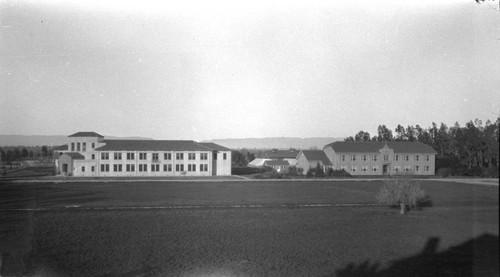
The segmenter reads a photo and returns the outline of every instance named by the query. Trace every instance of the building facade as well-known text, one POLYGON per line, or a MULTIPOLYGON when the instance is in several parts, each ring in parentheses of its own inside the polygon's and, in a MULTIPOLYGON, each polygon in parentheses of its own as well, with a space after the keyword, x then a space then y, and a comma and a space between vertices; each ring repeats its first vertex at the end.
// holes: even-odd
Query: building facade
POLYGON ((311 169, 316 168, 318 164, 322 167, 323 171, 326 172, 332 167, 332 163, 328 158, 324 151, 318 150, 304 150, 300 152, 298 156, 297 155, 297 160, 296 167, 302 169, 302 174, 306 174, 311 169))
POLYGON ((408 173, 416 175, 435 175, 435 155, 438 153, 431 147, 418 142, 377 142, 369 141, 367 142, 334 142, 325 146, 323 150, 328 158, 331 162, 334 169, 339 170, 343 169, 352 175, 376 175, 408 173))
POLYGON ((200 143, 188 140, 105 140, 103 136, 93 132, 79 132, 69 136, 68 150, 60 153, 56 167, 59 174, 66 176, 108 177, 165 176, 226 176, 231 175, 231 149, 212 143, 200 143))

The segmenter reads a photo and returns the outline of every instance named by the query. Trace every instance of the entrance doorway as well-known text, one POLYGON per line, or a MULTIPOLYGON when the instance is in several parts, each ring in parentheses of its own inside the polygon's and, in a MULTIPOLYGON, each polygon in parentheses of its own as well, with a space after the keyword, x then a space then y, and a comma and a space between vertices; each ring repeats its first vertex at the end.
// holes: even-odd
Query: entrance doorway
POLYGON ((383 165, 383 174, 386 175, 388 174, 388 165, 383 165))

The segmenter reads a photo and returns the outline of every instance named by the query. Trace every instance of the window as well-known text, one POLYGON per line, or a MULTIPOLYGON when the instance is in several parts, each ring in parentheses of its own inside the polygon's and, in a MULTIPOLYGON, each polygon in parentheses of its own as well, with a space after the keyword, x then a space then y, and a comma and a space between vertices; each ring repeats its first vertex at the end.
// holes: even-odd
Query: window
POLYGON ((378 155, 373 155, 373 161, 377 161, 378 159, 378 155))
POLYGON ((196 154, 194 153, 188 153, 188 160, 195 160, 196 156, 196 154))
POLYGON ((200 167, 200 171, 205 172, 209 171, 208 170, 208 164, 201 164, 200 167))
POLYGON ((430 171, 430 167, 429 166, 425 166, 424 169, 427 173, 428 172, 430 171))
POLYGON ((377 166, 373 166, 372 171, 374 172, 378 171, 378 167, 377 166))
POLYGON ((342 170, 346 171, 346 166, 342 166, 344 165, 340 166, 340 170, 342 170))
POLYGON ((182 171, 184 171, 184 165, 182 164, 176 164, 176 170, 177 172, 182 171))
POLYGON ((419 172, 419 167, 420 166, 416 165, 414 170, 415 172, 419 172))
POLYGON ((164 153, 164 160, 171 160, 172 158, 172 157, 171 153, 164 153))
POLYGON ((351 157, 351 161, 356 161, 356 155, 352 155, 351 157))
POLYGON ((410 171, 410 167, 409 166, 405 166, 405 171, 408 172, 410 171))
POLYGON ((147 158, 147 153, 141 152, 143 153, 139 153, 139 160, 146 160, 147 158))
POLYGON ((226 160, 227 158, 227 153, 223 153, 223 160, 226 160))
POLYGON ((87 143, 83 142, 82 147, 82 151, 85 152, 86 152, 86 144, 87 143))
POLYGON ((114 164, 113 167, 113 171, 116 172, 121 172, 122 170, 122 165, 120 164, 114 164))
POLYGON ((183 153, 176 153, 176 160, 183 160, 184 159, 183 156, 184 158, 183 153))
POLYGON ((127 155, 127 160, 134 160, 135 158, 135 153, 131 152, 128 152, 127 155))
POLYGON ((172 165, 170 164, 164 164, 163 166, 163 170, 167 172, 171 172, 172 170, 172 165))
POLYGON ((419 155, 415 155, 414 158, 415 161, 419 161, 419 155))
POLYGON ((80 144, 78 141, 77 146, 77 152, 81 151, 80 150, 80 144))
POLYGON ((200 153, 200 160, 208 160, 208 154, 206 153, 200 153))
POLYGON ((85 172, 85 166, 82 166, 81 171, 84 172, 85 172))
POLYGON ((400 166, 395 166, 394 169, 397 173, 398 172, 400 171, 400 166))
POLYGON ((343 161, 347 160, 345 159, 345 155, 341 155, 341 161, 345 162, 343 161))
POLYGON ((395 161, 399 161, 399 155, 395 155, 395 161))
POLYGON ((101 155, 101 159, 104 160, 109 160, 109 153, 105 152, 102 152, 101 155))
POLYGON ((365 172, 367 171, 368 167, 366 166, 362 166, 362 171, 365 172))
POLYGON ((151 171, 154 172, 158 172, 159 170, 159 164, 152 164, 151 167, 151 171))
POLYGON ((152 160, 156 160, 155 161, 159 160, 159 154, 157 153, 152 153, 152 160))
POLYGON ((139 172, 147 172, 147 164, 139 164, 139 172))
POLYGON ((192 172, 196 171, 196 165, 194 164, 188 164, 188 171, 192 172))
POLYGON ((91 172, 94 172, 95 170, 95 166, 91 166, 91 172))
POLYGON ((135 165, 133 164, 127 164, 126 167, 126 171, 129 172, 135 172, 135 165))
POLYGON ((405 155, 405 161, 409 161, 409 155, 405 155))
POLYGON ((367 161, 367 155, 363 155, 363 161, 367 161))
POLYGON ((109 164, 101 164, 101 172, 109 172, 109 164))
POLYGON ((426 155, 426 161, 429 161, 430 160, 430 156, 428 155, 426 155))
POLYGON ((122 158, 122 153, 114 153, 114 160, 121 160, 122 158))
POLYGON ((92 143, 91 146, 93 150, 95 147, 95 143, 92 143))
POLYGON ((71 151, 74 151, 75 147, 75 145, 72 141, 71 146, 71 151))
POLYGON ((94 160, 95 160, 95 154, 91 154, 91 159, 94 160))
POLYGON ((384 160, 384 161, 388 161, 389 159, 389 155, 385 155, 383 156, 384 160))
POLYGON ((352 166, 351 169, 352 172, 355 172, 356 171, 356 167, 354 166, 352 166))

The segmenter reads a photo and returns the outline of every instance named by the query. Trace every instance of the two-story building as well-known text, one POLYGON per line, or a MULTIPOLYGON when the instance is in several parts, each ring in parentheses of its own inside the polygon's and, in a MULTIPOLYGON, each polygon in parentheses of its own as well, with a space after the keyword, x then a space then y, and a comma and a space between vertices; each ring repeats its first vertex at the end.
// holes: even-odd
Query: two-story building
POLYGON ((379 142, 375 141, 361 142, 342 142, 338 141, 327 145, 322 149, 331 162, 334 169, 339 170, 343 169, 352 175, 373 175, 396 174, 405 172, 417 175, 435 175, 435 156, 437 153, 432 147, 418 142, 379 142))
POLYGON ((69 136, 68 150, 60 155, 57 161, 57 169, 59 174, 67 176, 125 176, 129 177, 142 176, 225 176, 231 175, 231 149, 212 143, 200 143, 190 140, 105 140, 103 136, 94 132, 79 132, 69 136))

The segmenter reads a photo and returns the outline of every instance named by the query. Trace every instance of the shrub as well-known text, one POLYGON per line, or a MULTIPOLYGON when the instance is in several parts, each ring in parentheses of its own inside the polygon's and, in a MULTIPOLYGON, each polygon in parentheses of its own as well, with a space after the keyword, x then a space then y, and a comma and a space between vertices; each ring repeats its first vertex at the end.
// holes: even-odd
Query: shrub
POLYGON ((334 170, 332 168, 331 172, 331 175, 328 176, 337 177, 352 177, 350 173, 349 173, 343 169, 339 170, 334 170))
POLYGON ((400 214, 405 214, 406 210, 410 210, 411 208, 416 207, 419 202, 429 203, 430 199, 426 197, 424 192, 418 180, 411 177, 411 175, 404 174, 402 175, 397 175, 389 177, 385 180, 385 183, 382 188, 379 192, 377 196, 377 200, 381 203, 392 205, 396 205, 400 207, 400 214))
POLYGON ((316 167, 315 169, 314 176, 317 177, 325 177, 325 173, 322 166, 321 166, 319 162, 318 162, 316 167))
POLYGON ((298 175, 298 170, 296 166, 289 166, 288 169, 287 173, 292 176, 294 176, 298 175))
POLYGON ((491 166, 491 167, 487 169, 485 175, 487 176, 485 177, 498 178, 499 176, 499 167, 497 166, 491 166))
POLYGON ((447 177, 453 174, 453 169, 445 167, 446 168, 441 168, 437 170, 437 175, 443 177, 447 177))
POLYGON ((311 168, 307 171, 306 176, 306 177, 310 178, 314 176, 314 169, 311 168))
POLYGON ((302 168, 297 168, 297 171, 299 175, 303 175, 303 173, 304 169, 302 168))

